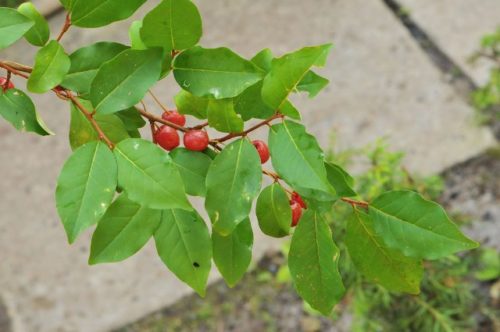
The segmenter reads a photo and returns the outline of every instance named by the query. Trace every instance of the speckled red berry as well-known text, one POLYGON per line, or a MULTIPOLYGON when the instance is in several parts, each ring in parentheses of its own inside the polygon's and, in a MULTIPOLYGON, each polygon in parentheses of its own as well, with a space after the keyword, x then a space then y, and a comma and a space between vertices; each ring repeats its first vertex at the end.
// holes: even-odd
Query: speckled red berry
POLYGON ((209 138, 207 133, 203 130, 192 130, 185 133, 183 141, 184 141, 184 145, 188 150, 197 151, 201 151, 205 150, 208 146, 209 142, 209 138))
POLYGON ((260 157, 261 162, 262 164, 266 163, 269 159, 270 155, 268 146, 267 145, 264 141, 260 140, 256 140, 252 141, 252 143, 255 147, 260 157))
POLYGON ((291 196, 291 202, 297 202, 302 208, 307 209, 307 205, 303 200, 301 196, 296 192, 294 191, 291 196))
POLYGON ((9 89, 11 89, 15 88, 15 86, 12 81, 9 81, 8 85, 7 83, 7 78, 5 77, 0 77, 0 85, 2 88, 4 92, 9 89))
POLYGON ((297 202, 295 201, 290 204, 292 212, 292 222, 291 226, 293 227, 297 226, 302 214, 302 206, 297 202))
POLYGON ((184 115, 179 113, 176 111, 168 111, 170 112, 165 112, 162 114, 162 118, 167 121, 171 122, 180 126, 184 126, 186 122, 186 119, 184 115))
POLYGON ((164 125, 155 133, 155 139, 158 144, 165 149, 169 151, 173 150, 174 149, 179 146, 180 142, 179 134, 178 133, 175 129, 168 126, 164 125))

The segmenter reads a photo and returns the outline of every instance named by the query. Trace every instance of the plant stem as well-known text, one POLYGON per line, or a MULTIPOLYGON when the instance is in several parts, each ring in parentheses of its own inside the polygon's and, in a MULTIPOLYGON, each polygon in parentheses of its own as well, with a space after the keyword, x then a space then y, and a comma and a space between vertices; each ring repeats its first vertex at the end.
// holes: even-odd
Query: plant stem
POLYGON ((354 207, 357 206, 364 208, 368 208, 369 207, 369 203, 368 202, 360 201, 355 200, 350 198, 344 197, 342 197, 341 200, 349 204, 354 207))
POLYGON ((242 132, 236 133, 231 133, 225 136, 218 139, 214 139, 213 141, 215 142, 219 142, 220 143, 236 137, 240 137, 248 135, 251 132, 263 126, 267 125, 274 120, 279 118, 283 118, 284 117, 281 113, 276 113, 276 114, 269 118, 257 124, 242 132))
POLYGON ((67 31, 68 31, 71 26, 71 24, 70 13, 67 13, 64 24, 57 38, 58 43, 59 42, 67 31))
POLYGON ((151 90, 148 90, 149 94, 151 95, 154 100, 160 107, 164 112, 170 113, 170 109, 169 111, 168 108, 162 104, 160 100, 155 96, 151 90))
POLYGON ((177 125, 178 124, 173 123, 151 113, 143 109, 136 107, 136 108, 140 114, 149 120, 152 121, 158 122, 171 127, 175 129, 179 130, 183 132, 187 132, 189 129, 185 127, 177 125))
POLYGON ((108 146, 110 149, 114 149, 114 145, 111 141, 105 134, 102 130, 99 125, 95 120, 92 113, 85 109, 85 108, 75 96, 68 90, 64 90, 66 95, 68 99, 70 99, 73 104, 81 111, 91 124, 95 130, 98 134, 100 140, 105 142, 108 146))

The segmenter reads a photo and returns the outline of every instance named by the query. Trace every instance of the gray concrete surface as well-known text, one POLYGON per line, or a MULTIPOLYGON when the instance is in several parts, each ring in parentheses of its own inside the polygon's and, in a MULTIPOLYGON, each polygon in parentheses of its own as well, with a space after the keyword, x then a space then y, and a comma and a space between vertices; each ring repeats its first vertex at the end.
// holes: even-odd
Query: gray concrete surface
MULTIPOLYGON (((343 0, 316 0, 312 3, 297 0, 280 1, 214 0, 209 2, 198 1, 204 20, 205 34, 201 43, 206 46, 230 46, 248 58, 261 49, 270 45, 277 55, 303 46, 333 41, 336 45, 328 65, 321 73, 332 81, 328 89, 312 101, 302 97, 295 99, 310 130, 316 134, 325 148, 329 148, 331 133, 338 132, 338 149, 362 146, 381 136, 387 136, 393 148, 406 151, 408 168, 423 173, 432 173, 473 156, 495 142, 487 129, 476 127, 473 118, 473 110, 458 98, 402 26, 381 1, 343 0)), ((68 246, 55 210, 53 194, 59 169, 69 153, 67 140, 68 106, 51 96, 36 96, 36 101, 46 122, 58 134, 54 137, 43 138, 17 133, 4 122, 0 122, 0 171, 2 175, 0 209, 0 295, 7 305, 15 332, 58 331, 105 331, 134 320, 172 302, 191 291, 171 275, 160 262, 151 243, 138 254, 123 263, 90 267, 86 263, 89 247, 90 232, 85 233, 72 247, 68 246)), ((81 30, 72 28, 62 43, 70 51, 95 41, 114 39, 126 41, 128 20, 105 29, 81 30)), ((28 64, 32 62, 33 51, 22 42, 1 54, 0 58, 7 58, 28 64)), ((178 89, 168 78, 154 90, 172 106, 171 98, 178 89)), ((274 248, 280 243, 264 238, 256 228, 255 258, 269 248, 274 248)), ((61 26, 64 16, 60 15, 51 21, 55 34, 61 26)), ((136 17, 144 15, 145 7, 136 17)), ((210 280, 218 278, 214 272, 210 280)), ((21 88, 24 84, 16 80, 21 88)))
POLYGON ((481 38, 487 34, 493 33, 500 25, 500 1, 496 0, 399 0, 400 4, 406 8, 409 14, 432 38, 449 57, 456 63, 480 86, 488 80, 491 62, 483 60, 471 64, 468 60, 473 53, 478 50, 481 38))

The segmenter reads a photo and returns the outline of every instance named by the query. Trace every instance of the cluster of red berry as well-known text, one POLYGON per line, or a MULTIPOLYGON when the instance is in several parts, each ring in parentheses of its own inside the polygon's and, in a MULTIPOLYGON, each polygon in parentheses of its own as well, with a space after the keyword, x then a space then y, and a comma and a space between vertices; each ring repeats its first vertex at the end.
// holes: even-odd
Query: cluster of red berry
POLYGON ((0 85, 2 88, 3 92, 7 91, 6 90, 15 88, 14 84, 9 80, 5 77, 0 77, 0 85))
MULTIPOLYGON (((167 125, 163 125, 155 132, 154 136, 155 140, 160 146, 169 151, 174 149, 180 145, 180 138, 177 130, 167 125)), ((208 134, 203 130, 194 129, 186 132, 183 138, 184 145, 188 150, 197 151, 203 151, 208 147, 209 141, 208 134)), ((175 111, 167 111, 162 114, 163 119, 182 127, 186 122, 185 116, 175 111)))

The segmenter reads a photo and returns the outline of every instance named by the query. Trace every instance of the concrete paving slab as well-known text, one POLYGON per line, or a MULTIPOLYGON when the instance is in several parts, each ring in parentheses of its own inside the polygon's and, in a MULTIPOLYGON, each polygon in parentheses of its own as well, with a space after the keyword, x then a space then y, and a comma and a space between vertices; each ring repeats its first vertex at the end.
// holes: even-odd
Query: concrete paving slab
MULTIPOLYGON (((408 168, 424 173, 435 172, 478 153, 494 142, 489 130, 476 127, 473 122, 473 111, 458 98, 392 14, 381 2, 356 0, 316 0, 313 4, 299 0, 258 2, 249 0, 199 2, 204 19, 205 35, 201 43, 206 46, 230 46, 248 58, 261 49, 270 46, 279 54, 304 46, 334 41, 336 45, 328 67, 320 72, 332 81, 328 89, 313 101, 300 97, 296 101, 310 130, 316 134, 325 148, 329 146, 331 134, 335 131, 339 134, 339 148, 359 147, 381 136, 387 136, 393 147, 408 152, 408 168)), ((57 136, 47 139, 19 133, 0 121, 0 174, 4 175, 0 188, 2 195, 0 202, 0 291, 10 313, 15 332, 60 331, 105 331, 134 320, 154 310, 173 302, 191 291, 167 272, 158 259, 151 243, 137 255, 122 263, 92 267, 87 266, 90 232, 85 233, 72 248, 68 246, 54 207, 54 189, 59 169, 70 152, 67 141, 68 119, 67 105, 51 96, 35 96, 43 117, 51 128, 55 129, 57 136)), ((70 52, 80 45, 107 39, 126 41, 129 21, 112 25, 109 29, 71 30, 62 42, 70 52)), ((2 53, 0 57, 30 64, 34 51, 21 42, 12 49, 2 53)), ((277 248, 278 242, 265 239, 256 228, 255 258, 269 248, 277 248)), ((168 103, 177 90, 169 78, 154 90, 168 103)), ((51 21, 55 35, 63 21, 64 15, 59 15, 51 21)))
POLYGON ((398 0, 401 5, 407 9, 410 16, 425 30, 444 52, 454 60, 478 85, 482 85, 488 80, 491 63, 485 60, 472 64, 468 62, 468 58, 479 48, 481 38, 487 34, 493 33, 500 25, 500 2, 496 0, 398 0))

